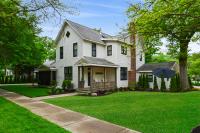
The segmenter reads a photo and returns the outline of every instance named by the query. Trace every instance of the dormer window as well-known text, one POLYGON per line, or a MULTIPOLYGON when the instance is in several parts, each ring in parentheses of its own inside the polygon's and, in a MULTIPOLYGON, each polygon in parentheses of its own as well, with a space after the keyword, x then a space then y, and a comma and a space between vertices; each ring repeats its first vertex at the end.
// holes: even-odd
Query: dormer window
POLYGON ((92 43, 92 57, 96 57, 96 44, 94 43, 92 43))
POLYGON ((70 34, 70 32, 68 30, 66 33, 66 37, 69 38, 70 34))
POLYGON ((78 44, 77 43, 73 43, 73 57, 77 57, 78 53, 78 44))
POLYGON ((126 55, 127 55, 127 47, 123 46, 121 46, 121 54, 126 55))
POLYGON ((108 45, 110 46, 107 46, 107 56, 112 56, 112 45, 108 45))

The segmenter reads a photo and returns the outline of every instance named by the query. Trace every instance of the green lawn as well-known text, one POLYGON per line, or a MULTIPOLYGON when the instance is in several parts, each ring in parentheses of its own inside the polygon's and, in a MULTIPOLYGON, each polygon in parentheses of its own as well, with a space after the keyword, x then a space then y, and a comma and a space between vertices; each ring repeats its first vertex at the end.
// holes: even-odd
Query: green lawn
POLYGON ((5 89, 9 91, 15 92, 19 94, 21 94, 25 96, 32 97, 47 96, 48 94, 49 88, 41 87, 36 87, 35 85, 35 87, 23 85, 14 85, 10 86, 0 86, 0 88, 5 89))
POLYGON ((193 127, 197 126, 200 122, 200 92, 196 91, 195 92, 179 93, 170 93, 148 92, 131 92, 115 93, 110 95, 98 97, 75 96, 71 97, 65 97, 46 100, 45 101, 56 105, 89 115, 94 117, 114 123, 120 125, 133 129, 146 133, 189 133, 193 127))
POLYGON ((5 99, 1 97, 0 98, 0 133, 70 133, 62 128, 61 128, 56 125, 45 120, 40 117, 35 115, 27 110, 5 99))

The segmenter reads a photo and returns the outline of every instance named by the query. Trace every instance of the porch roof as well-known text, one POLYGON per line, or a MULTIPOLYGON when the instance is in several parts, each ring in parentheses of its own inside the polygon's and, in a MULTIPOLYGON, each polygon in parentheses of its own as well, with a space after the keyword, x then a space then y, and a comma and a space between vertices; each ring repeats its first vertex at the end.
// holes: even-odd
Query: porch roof
POLYGON ((55 63, 57 62, 53 61, 48 60, 46 61, 35 70, 35 72, 42 71, 56 71, 55 63))
POLYGON ((80 66, 93 66, 108 67, 117 67, 119 66, 107 60, 102 58, 90 57, 84 56, 84 57, 80 59, 80 60, 75 63, 75 65, 80 66))

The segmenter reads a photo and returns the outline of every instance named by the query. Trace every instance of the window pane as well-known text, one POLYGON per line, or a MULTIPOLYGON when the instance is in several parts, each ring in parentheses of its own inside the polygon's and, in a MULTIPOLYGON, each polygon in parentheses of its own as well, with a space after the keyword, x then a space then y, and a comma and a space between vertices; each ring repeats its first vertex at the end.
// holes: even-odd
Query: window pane
POLYGON ((60 59, 63 59, 63 47, 60 47, 60 59))
POLYGON ((93 43, 92 46, 92 56, 95 57, 96 57, 96 44, 93 43))
POLYGON ((112 45, 111 45, 107 47, 107 56, 111 56, 112 54, 112 45))
POLYGON ((119 79, 123 80, 127 80, 127 67, 121 67, 120 70, 120 76, 121 78, 119 79))
POLYGON ((72 80, 73 71, 72 73, 72 67, 65 67, 64 70, 64 76, 65 80, 72 80))
POLYGON ((74 43, 73 46, 73 57, 77 57, 78 51, 78 47, 77 43, 74 43))

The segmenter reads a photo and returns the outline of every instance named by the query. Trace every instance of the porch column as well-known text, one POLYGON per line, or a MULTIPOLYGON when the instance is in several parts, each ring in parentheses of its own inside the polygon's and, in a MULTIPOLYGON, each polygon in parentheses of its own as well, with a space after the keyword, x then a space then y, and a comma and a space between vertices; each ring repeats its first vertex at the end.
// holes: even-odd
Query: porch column
POLYGON ((91 70, 90 74, 91 72, 90 85, 90 90, 92 93, 93 81, 93 67, 91 67, 90 72, 91 70))
POLYGON ((84 66, 82 66, 82 74, 81 81, 84 81, 84 66))
POLYGON ((117 89, 117 68, 115 68, 115 86, 117 89))
POLYGON ((80 89, 80 66, 78 66, 78 86, 80 89))
POLYGON ((105 84, 106 80, 105 82, 106 77, 105 79, 106 73, 106 68, 104 66, 104 89, 106 89, 105 84))

